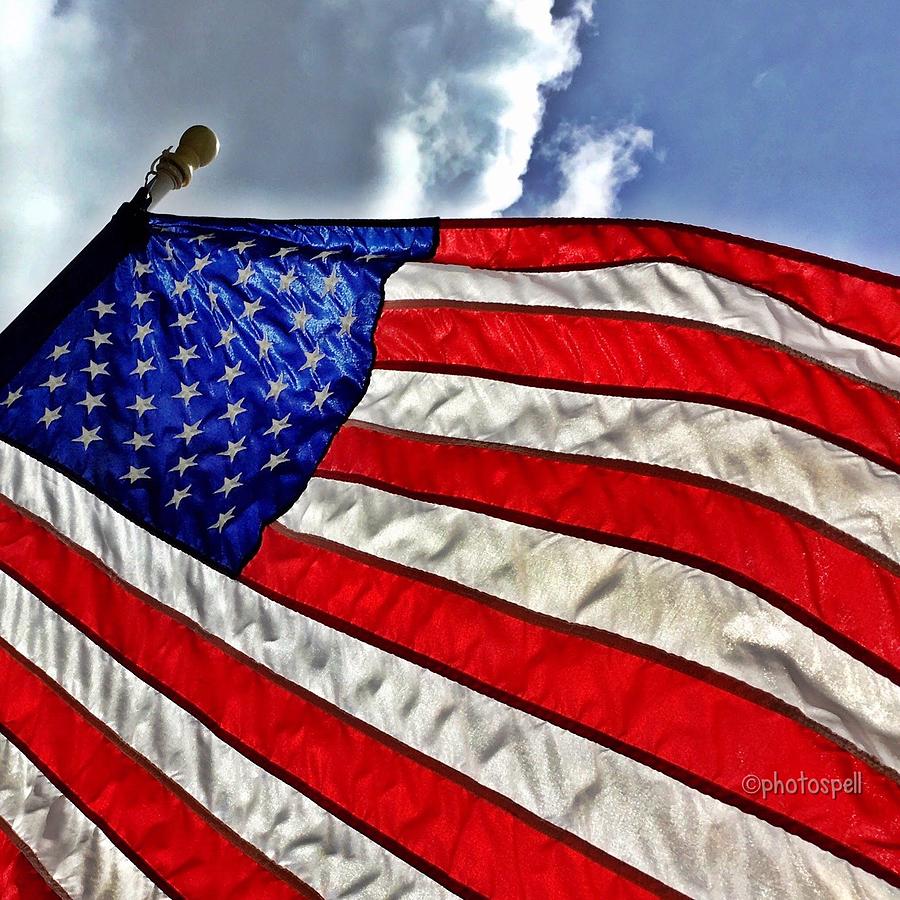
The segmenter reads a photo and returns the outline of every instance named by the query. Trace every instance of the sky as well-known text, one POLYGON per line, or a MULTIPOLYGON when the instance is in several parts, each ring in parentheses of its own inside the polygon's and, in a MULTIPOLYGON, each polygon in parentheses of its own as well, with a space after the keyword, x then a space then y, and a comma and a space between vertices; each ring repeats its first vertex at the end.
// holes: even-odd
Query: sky
POLYGON ((221 0, 186 4, 178 0, 0 0, 0 327, 11 319, 136 191, 151 160, 195 121, 211 125, 221 137, 221 156, 186 189, 167 196, 158 211, 178 214, 285 218, 543 215, 636 217, 693 223, 797 246, 888 271, 900 271, 900 75, 894 39, 900 31, 900 4, 893 0, 343 0, 221 0))

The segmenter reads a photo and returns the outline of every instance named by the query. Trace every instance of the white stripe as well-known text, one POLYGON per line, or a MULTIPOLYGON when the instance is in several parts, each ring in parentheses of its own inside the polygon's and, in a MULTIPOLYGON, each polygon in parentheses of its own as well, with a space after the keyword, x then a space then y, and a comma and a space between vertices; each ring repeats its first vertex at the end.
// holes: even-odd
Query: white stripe
POLYGON ((704 404, 665 400, 603 396, 538 388, 472 377, 376 369, 366 392, 351 419, 424 434, 512 445, 548 451, 624 460, 665 466, 739 485, 797 508, 854 537, 892 559, 900 562, 900 476, 851 452, 793 428, 743 412, 704 404))
POLYGON ((779 300, 754 289, 676 263, 636 263, 602 269, 535 273, 496 271, 430 263, 407 263, 386 281, 386 301, 427 299, 549 306, 574 309, 646 313, 669 316, 732 329, 765 338, 844 371, 895 390, 900 390, 900 368, 896 357, 818 323, 779 300))
POLYGON ((101 557, 122 579, 166 603, 269 668, 369 724, 467 774, 538 814, 686 893, 744 898, 764 893, 816 897, 832 889, 858 898, 887 895, 884 883, 811 844, 620 755, 465 688, 460 685, 275 604, 152 537, 58 473, 0 442, 0 488, 18 503, 48 521, 70 539, 101 557))
POLYGON ((185 710, 138 678, 6 574, 0 571, 0 633, 20 653, 45 672, 136 751, 170 777, 206 809, 280 866, 289 870, 324 896, 390 896, 445 897, 450 895, 422 875, 223 742, 185 710))
POLYGON ((0 817, 6 821, 20 840, 28 847, 50 876, 71 897, 86 900, 119 897, 137 900, 162 900, 165 896, 109 839, 106 835, 57 789, 37 767, 12 743, 0 735, 0 817))
POLYGON ((517 524, 486 515, 418 501, 363 485, 313 478, 302 496, 280 522, 296 532, 318 536, 488 593, 515 604, 563 620, 606 630, 694 661, 760 689, 781 700, 900 771, 900 688, 752 593, 716 576, 675 562, 517 524))

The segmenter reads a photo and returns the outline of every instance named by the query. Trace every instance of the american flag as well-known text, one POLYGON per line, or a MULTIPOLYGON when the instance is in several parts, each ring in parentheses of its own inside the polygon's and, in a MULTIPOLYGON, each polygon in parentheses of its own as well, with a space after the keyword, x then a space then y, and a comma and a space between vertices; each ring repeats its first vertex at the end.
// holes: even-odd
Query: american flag
POLYGON ((896 277, 705 229, 651 222, 526 220, 318 223, 176 218, 126 209, 0 338, 0 896, 7 897, 637 897, 892 897, 900 885, 900 286, 896 277))

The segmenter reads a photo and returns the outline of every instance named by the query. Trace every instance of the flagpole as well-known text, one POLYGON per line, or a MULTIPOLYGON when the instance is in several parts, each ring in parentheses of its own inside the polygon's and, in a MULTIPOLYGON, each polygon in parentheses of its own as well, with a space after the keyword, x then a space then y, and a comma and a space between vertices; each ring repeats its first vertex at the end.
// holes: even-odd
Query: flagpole
POLYGON ((152 163, 144 184, 138 191, 132 201, 144 209, 152 209, 171 191, 185 187, 190 183, 195 169, 206 166, 216 158, 219 148, 219 140, 214 131, 205 125, 193 125, 182 134, 177 149, 167 148, 152 163))

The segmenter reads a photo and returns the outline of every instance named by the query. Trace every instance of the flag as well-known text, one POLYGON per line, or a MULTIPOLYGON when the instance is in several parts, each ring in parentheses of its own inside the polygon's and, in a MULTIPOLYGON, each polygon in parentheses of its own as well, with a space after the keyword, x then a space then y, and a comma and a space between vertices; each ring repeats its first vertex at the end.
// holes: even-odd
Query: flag
POLYGON ((0 337, 0 891, 4 897, 651 897, 891 897, 900 885, 900 364, 899 279, 786 248, 683 225, 609 220, 297 222, 178 218, 126 208, 0 337))

